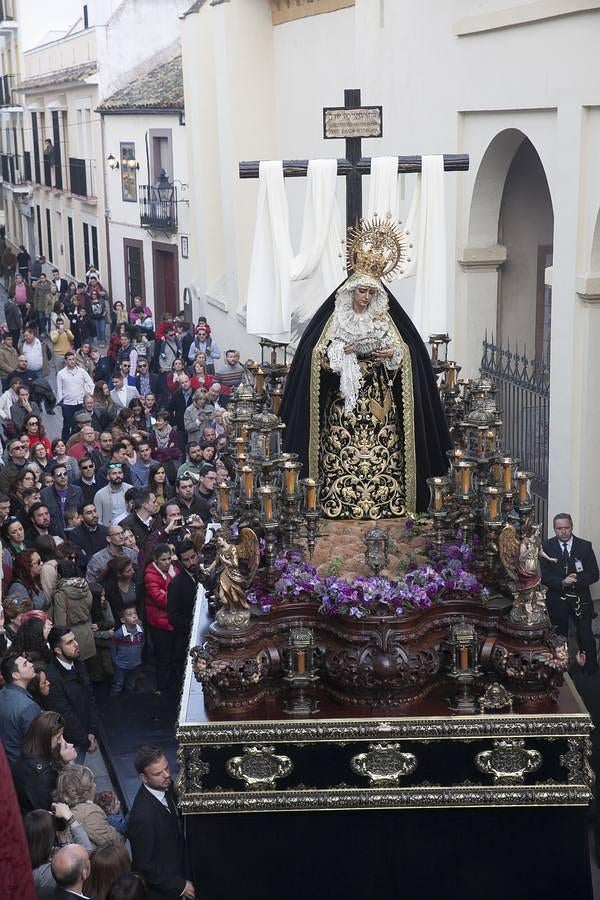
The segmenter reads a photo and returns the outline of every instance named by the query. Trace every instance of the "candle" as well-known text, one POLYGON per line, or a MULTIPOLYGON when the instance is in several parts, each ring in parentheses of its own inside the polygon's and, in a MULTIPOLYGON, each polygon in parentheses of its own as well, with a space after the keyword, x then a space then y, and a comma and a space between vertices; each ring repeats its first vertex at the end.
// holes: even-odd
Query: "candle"
POLYGON ((461 646, 459 649, 459 667, 461 671, 465 671, 469 669, 468 662, 468 648, 461 646))
POLYGON ((313 511, 316 509, 316 482, 312 479, 305 479, 306 489, 306 509, 313 511))
POLYGON ((274 414, 278 416, 281 404, 282 394, 281 388, 277 387, 273 391, 271 396, 272 398, 272 406, 274 414))
POLYGON ((464 495, 469 494, 470 490, 471 471, 470 467, 466 466, 461 468, 461 490, 464 495))
POLYGON ((239 437, 234 439, 236 454, 236 456, 238 459, 242 456, 244 451, 245 441, 244 437, 239 437))
POLYGON ((306 654, 304 650, 298 650, 296 654, 297 670, 297 674, 304 674, 306 670, 306 654))
POLYGON ((297 470, 295 466, 287 464, 283 467, 285 492, 287 495, 291 495, 296 492, 297 482, 297 470))
POLYGON ((263 509, 264 519, 266 523, 272 521, 273 515, 273 498, 270 490, 264 489, 262 496, 263 502, 263 509))
POLYGON ((454 458, 457 462, 458 461, 462 460, 464 456, 464 452, 462 448, 457 446, 454 450, 454 458))
POLYGON ((486 431, 486 440, 487 449, 490 453, 495 450, 496 440, 496 435, 494 430, 490 429, 486 431))
POLYGON ((219 486, 219 494, 220 508, 222 513, 228 513, 229 509, 229 494, 228 485, 223 481, 219 486))
POLYGON ((264 386, 265 378, 263 370, 259 368, 255 377, 255 388, 258 395, 261 396, 264 392, 264 386))
POLYGON ((498 516, 499 502, 497 494, 491 494, 490 498, 489 509, 490 519, 495 520, 498 516))
POLYGON ((277 365, 277 350, 274 346, 271 351, 270 358, 271 365, 273 366, 277 365))
POLYGON ((450 362, 448 365, 446 380, 447 386, 448 388, 453 389, 456 384, 457 368, 455 363, 450 362))
POLYGON ((503 463, 503 488, 505 492, 510 493, 512 488, 512 460, 508 460, 503 463))
POLYGON ((242 488, 243 494, 246 499, 252 499, 254 491, 253 470, 250 466, 242 466, 242 488))
POLYGON ((240 435, 243 441, 245 442, 248 438, 248 428, 245 424, 241 426, 240 431, 240 435))
POLYGON ((518 473, 517 478, 518 478, 519 488, 518 494, 519 498, 519 503, 524 504, 527 499, 527 473, 518 473))

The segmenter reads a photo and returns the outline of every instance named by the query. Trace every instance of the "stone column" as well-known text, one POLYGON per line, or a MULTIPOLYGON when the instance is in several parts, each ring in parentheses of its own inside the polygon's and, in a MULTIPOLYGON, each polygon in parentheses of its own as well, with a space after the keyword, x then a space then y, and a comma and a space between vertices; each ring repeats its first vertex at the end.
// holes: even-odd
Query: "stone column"
POLYGON ((497 244, 489 247, 465 247, 459 253, 458 261, 465 273, 461 280, 461 301, 456 303, 455 330, 453 337, 452 355, 463 367, 461 377, 478 377, 483 341, 486 331, 489 339, 497 333, 497 315, 499 284, 499 272, 507 257, 506 247, 497 244))

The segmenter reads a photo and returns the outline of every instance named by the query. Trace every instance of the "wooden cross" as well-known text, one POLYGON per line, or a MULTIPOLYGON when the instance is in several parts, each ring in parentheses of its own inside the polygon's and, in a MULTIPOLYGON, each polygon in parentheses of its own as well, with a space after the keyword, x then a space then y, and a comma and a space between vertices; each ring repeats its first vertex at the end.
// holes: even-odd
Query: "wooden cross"
MULTIPOLYGON (((345 158, 337 160, 337 174, 346 178, 346 228, 356 226, 362 216, 362 177, 371 173, 371 157, 362 157, 362 137, 382 137, 382 127, 377 134, 367 128, 365 134, 365 122, 369 121, 368 113, 379 110, 381 124, 381 107, 361 107, 361 90, 345 90, 344 95, 345 104, 343 108, 324 108, 325 137, 334 137, 327 133, 327 115, 341 111, 356 114, 357 123, 354 134, 350 121, 344 130, 346 153, 345 158), (361 122, 361 112, 365 119, 361 122)), ((467 171, 469 167, 469 156, 465 154, 444 154, 444 171, 467 171)), ((297 177, 306 176, 309 160, 284 160, 282 164, 284 177, 297 177)), ((421 171, 422 163, 422 156, 398 156, 398 173, 412 173, 421 171)), ((239 178, 259 178, 259 160, 239 162, 239 178)))

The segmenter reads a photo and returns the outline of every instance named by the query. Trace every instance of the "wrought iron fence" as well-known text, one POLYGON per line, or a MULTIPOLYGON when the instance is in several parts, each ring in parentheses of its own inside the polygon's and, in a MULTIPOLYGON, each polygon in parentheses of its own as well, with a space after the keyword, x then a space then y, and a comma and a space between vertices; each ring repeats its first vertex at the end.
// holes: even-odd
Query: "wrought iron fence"
POLYGON ((488 340, 486 332, 481 363, 481 374, 492 379, 498 390, 498 405, 502 412, 503 426, 503 446, 510 455, 519 459, 521 468, 532 473, 531 487, 535 505, 535 521, 541 523, 545 534, 547 525, 549 434, 549 414, 550 382, 549 349, 542 360, 529 360, 524 352, 520 354, 517 346, 512 350, 509 343, 503 348, 488 340))

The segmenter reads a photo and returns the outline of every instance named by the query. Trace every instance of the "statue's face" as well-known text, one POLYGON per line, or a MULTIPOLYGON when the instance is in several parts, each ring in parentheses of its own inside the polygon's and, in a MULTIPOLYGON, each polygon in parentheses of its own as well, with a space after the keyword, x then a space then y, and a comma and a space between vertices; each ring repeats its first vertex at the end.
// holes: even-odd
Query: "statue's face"
POLYGON ((352 305, 355 312, 360 313, 365 312, 368 308, 371 301, 377 293, 375 288, 365 285, 359 285, 354 289, 353 294, 352 305))

